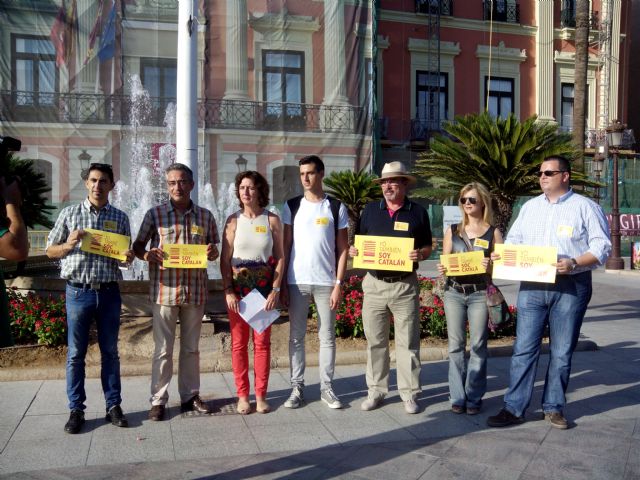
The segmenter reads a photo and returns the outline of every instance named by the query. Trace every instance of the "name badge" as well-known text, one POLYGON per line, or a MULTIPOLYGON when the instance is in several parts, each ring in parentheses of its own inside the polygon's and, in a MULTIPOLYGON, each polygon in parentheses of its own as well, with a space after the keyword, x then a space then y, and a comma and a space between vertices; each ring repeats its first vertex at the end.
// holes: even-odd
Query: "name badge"
POLYGON ((566 238, 568 237, 572 237, 573 233, 573 228, 572 226, 564 225, 559 225, 557 229, 557 233, 558 237, 562 237, 566 238))
POLYGON ((474 241, 474 247, 477 247, 485 249, 489 248, 489 242, 486 240, 480 238, 476 238, 474 241))
POLYGON ((203 235, 204 231, 205 230, 201 227, 196 225, 192 225, 191 228, 191 234, 194 235, 203 235))
POLYGON ((408 231, 409 227, 409 223, 396 221, 394 224, 394 230, 399 231, 408 231))
POLYGON ((329 218, 327 217, 319 217, 315 219, 315 224, 321 226, 328 226, 329 222, 329 218))
POLYGON ((266 234, 267 232, 267 227, 264 225, 259 225, 255 226, 255 233, 260 234, 266 234))
POLYGON ((115 221, 109 220, 105 220, 103 223, 103 229, 106 231, 113 232, 117 232, 117 222, 115 221))

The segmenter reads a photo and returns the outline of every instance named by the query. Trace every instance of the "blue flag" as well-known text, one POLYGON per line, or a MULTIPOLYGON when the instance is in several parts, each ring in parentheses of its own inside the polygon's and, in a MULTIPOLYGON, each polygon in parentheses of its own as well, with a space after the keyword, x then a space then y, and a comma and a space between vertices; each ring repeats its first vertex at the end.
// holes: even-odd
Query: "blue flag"
POLYGON ((114 4, 109 12, 103 33, 100 39, 99 49, 97 54, 100 62, 104 62, 114 57, 115 52, 116 14, 115 2, 114 4))

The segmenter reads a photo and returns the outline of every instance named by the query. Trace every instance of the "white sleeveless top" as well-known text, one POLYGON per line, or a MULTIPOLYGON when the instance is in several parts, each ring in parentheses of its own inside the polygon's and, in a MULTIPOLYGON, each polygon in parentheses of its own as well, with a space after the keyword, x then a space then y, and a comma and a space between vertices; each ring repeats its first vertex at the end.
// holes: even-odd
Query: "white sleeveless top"
POLYGON ((265 209, 262 214, 253 219, 243 215, 241 211, 235 212, 237 223, 233 247, 233 255, 231 261, 231 265, 235 267, 242 263, 251 262, 261 262, 266 263, 272 254, 273 248, 273 240, 268 217, 268 211, 265 209))

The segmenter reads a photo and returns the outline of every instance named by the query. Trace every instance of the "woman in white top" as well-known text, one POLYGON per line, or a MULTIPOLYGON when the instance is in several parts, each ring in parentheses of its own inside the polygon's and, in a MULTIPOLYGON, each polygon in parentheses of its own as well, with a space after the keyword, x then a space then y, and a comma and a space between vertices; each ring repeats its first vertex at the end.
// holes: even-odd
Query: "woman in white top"
MULTIPOLYGON (((275 309, 282 281, 283 259, 282 228, 279 217, 265 209, 269 202, 269 186, 265 178, 257 171, 246 171, 238 174, 235 180, 236 192, 241 208, 227 219, 224 231, 220 264, 226 302, 230 323, 232 342, 232 364, 238 398, 237 412, 241 414, 251 413, 251 406, 249 402, 248 349, 251 328, 239 314, 238 301, 255 288, 266 298, 265 310, 275 309)), ((256 412, 265 413, 270 411, 266 396, 270 365, 270 326, 260 334, 253 330, 256 412)))

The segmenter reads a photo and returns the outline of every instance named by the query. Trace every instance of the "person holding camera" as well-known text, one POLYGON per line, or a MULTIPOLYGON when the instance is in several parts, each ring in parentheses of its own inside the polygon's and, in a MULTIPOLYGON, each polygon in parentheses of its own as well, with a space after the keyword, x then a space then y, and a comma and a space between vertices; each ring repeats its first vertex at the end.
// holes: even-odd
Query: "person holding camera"
MULTIPOLYGON (((4 177, 0 177, 0 197, 2 212, 0 216, 0 256, 8 260, 21 261, 27 259, 29 248, 27 230, 20 210, 22 199, 18 181, 14 180, 7 185, 4 177)), ((0 271, 0 348, 13 346, 13 340, 10 328, 7 294, 1 270, 0 271)))

